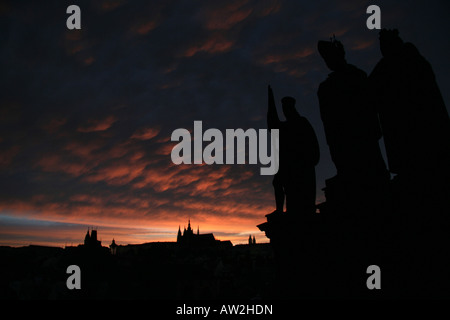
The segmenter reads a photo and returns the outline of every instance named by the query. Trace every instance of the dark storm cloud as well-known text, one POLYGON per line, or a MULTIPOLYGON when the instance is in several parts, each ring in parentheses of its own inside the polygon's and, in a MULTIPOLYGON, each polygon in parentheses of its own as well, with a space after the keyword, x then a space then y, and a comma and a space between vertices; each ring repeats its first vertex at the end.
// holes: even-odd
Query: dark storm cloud
MULTIPOLYGON (((138 224, 178 224, 193 216, 203 223, 230 222, 230 226, 219 232, 236 234, 241 231, 230 228, 244 223, 244 233, 255 226, 273 205, 271 179, 259 175, 259 166, 174 166, 170 160, 172 130, 179 128, 193 129, 193 120, 203 120, 203 128, 266 128, 267 85, 272 84, 277 102, 286 94, 296 97, 298 110, 310 120, 318 135, 322 156, 317 169, 318 200, 324 199, 321 190, 325 179, 334 175, 335 170, 330 159, 319 114, 316 90, 329 72, 316 50, 317 41, 327 39, 334 34, 345 44, 347 60, 369 73, 380 58, 376 31, 367 30, 365 26, 369 1, 320 1, 308 2, 280 0, 194 1, 85 1, 5 2, 1 8, 0 85, 3 89, 0 98, 0 212, 25 213, 49 218, 103 222, 126 221, 127 225, 138 224), (78 4, 82 11, 82 30, 66 30, 66 11, 69 4, 78 4)), ((444 2, 379 1, 383 27, 398 27, 404 39, 413 42, 431 63, 446 101, 450 99, 447 89, 450 80, 449 44, 430 36, 448 29, 444 2)))

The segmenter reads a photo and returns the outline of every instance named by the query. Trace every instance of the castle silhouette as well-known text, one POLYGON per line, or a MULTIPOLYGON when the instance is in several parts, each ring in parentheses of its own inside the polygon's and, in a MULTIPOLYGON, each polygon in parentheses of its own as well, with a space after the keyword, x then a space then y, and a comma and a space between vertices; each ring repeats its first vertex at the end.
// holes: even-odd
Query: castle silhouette
POLYGON ((180 226, 179 227, 177 237, 177 243, 182 246, 199 247, 205 247, 210 246, 221 245, 232 246, 231 241, 227 240, 225 241, 217 240, 212 233, 200 234, 199 231, 199 226, 197 229, 197 233, 195 233, 191 227, 190 218, 188 221, 188 229, 184 228, 183 232, 182 234, 180 226))
POLYGON ((101 246, 101 240, 100 242, 97 238, 97 229, 92 229, 90 234, 88 228, 84 241, 84 246, 92 248, 96 248, 96 247, 100 248, 101 246))

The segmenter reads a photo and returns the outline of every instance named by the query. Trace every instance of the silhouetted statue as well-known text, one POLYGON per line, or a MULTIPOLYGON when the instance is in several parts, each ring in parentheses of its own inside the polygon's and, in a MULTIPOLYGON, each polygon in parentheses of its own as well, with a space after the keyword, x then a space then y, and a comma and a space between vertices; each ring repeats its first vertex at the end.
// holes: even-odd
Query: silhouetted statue
POLYGON ((344 49, 342 43, 333 39, 329 41, 318 41, 318 50, 325 61, 329 69, 333 71, 324 82, 320 84, 318 91, 321 118, 323 122, 325 133, 331 156, 337 170, 337 177, 340 184, 354 190, 359 186, 371 186, 388 182, 389 176, 380 149, 378 140, 382 137, 376 112, 372 105, 368 103, 367 90, 367 76, 365 72, 346 62, 344 49))
POLYGON ((286 121, 280 121, 277 112, 273 92, 270 86, 268 88, 268 109, 267 120, 269 129, 279 129, 279 171, 274 175, 273 184, 275 193, 276 207, 276 212, 283 212, 284 200, 286 197, 286 211, 289 213, 315 213, 316 186, 315 169, 320 157, 320 152, 318 142, 314 130, 307 119, 299 114, 295 107, 295 99, 291 97, 285 97, 281 100, 282 104, 282 108, 286 121))
POLYGON ((392 183, 393 223, 392 234, 396 234, 397 241, 392 241, 389 247, 393 248, 391 254, 396 256, 398 263, 397 270, 404 270, 395 275, 401 285, 402 293, 418 297, 427 297, 448 295, 450 261, 448 257, 448 232, 450 225, 449 209, 450 179, 449 171, 450 155, 450 123, 448 113, 430 65, 412 43, 404 43, 397 30, 388 30, 384 29, 379 32, 380 47, 383 57, 377 64, 369 77, 369 81, 372 91, 371 95, 379 115, 390 171, 397 174, 392 183))
POLYGON ((398 34, 398 30, 388 30, 384 29, 379 32, 380 47, 383 57, 378 63, 370 75, 369 80, 373 90, 372 95, 379 115, 387 153, 389 170, 394 173, 413 177, 439 174, 444 179, 442 175, 449 163, 450 133, 449 116, 439 89, 431 66, 412 43, 404 43, 398 34))

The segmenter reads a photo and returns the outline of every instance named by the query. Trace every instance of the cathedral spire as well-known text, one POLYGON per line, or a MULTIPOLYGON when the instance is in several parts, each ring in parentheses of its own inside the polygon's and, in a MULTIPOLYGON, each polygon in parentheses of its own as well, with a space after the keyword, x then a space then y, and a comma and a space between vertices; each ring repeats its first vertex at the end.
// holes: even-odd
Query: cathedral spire
POLYGON ((179 228, 177 236, 177 242, 179 242, 180 241, 182 236, 180 226, 179 224, 179 228))
POLYGON ((89 228, 88 226, 88 230, 85 237, 84 242, 85 245, 89 245, 90 243, 91 237, 89 232, 89 228))

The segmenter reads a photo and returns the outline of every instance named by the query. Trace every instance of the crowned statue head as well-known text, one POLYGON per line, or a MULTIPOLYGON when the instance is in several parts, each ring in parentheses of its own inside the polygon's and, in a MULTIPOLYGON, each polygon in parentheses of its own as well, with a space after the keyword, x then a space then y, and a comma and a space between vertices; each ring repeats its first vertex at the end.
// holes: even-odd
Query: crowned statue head
POLYGON ((335 36, 333 34, 333 38, 330 39, 330 41, 318 41, 318 50, 320 54, 326 63, 329 69, 335 71, 346 64, 345 55, 345 51, 343 46, 341 42, 336 40, 335 36))

